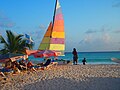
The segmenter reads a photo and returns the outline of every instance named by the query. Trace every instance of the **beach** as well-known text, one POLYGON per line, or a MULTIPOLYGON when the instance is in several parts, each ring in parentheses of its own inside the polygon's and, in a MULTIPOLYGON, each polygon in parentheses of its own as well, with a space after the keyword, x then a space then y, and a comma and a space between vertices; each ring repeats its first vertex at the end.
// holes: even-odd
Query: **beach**
POLYGON ((13 75, 9 74, 7 77, 7 80, 0 80, 0 90, 120 90, 120 65, 118 64, 107 64, 100 65, 100 64, 98 65, 62 65, 54 66, 50 68, 43 70, 39 70, 31 72, 29 71, 23 72, 17 75, 13 75))

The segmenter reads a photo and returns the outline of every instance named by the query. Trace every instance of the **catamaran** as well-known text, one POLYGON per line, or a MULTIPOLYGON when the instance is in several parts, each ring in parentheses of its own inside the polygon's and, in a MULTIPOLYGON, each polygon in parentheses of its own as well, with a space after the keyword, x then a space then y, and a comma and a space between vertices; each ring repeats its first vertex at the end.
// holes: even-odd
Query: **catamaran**
MULTIPOLYGON (((56 0, 54 12, 53 19, 50 23, 47 29, 47 31, 46 31, 42 40, 37 51, 33 51, 33 53, 34 57, 38 58, 39 57, 43 57, 42 53, 41 55, 40 53, 44 51, 45 51, 45 52, 48 56, 53 56, 51 55, 55 56, 52 54, 46 53, 47 52, 53 51, 57 52, 57 56, 64 56, 65 44, 65 36, 64 25, 64 21, 61 8, 59 1, 60 0, 56 0)), ((70 60, 65 60, 61 59, 56 61, 58 61, 58 64, 66 64, 70 63, 70 60)))
POLYGON ((56 0, 54 12, 53 21, 51 21, 43 38, 41 43, 40 44, 38 50, 41 50, 39 51, 44 50, 53 50, 57 52, 62 52, 58 54, 60 55, 64 55, 65 45, 65 38, 64 25, 64 21, 61 8, 59 1, 60 0, 56 0))

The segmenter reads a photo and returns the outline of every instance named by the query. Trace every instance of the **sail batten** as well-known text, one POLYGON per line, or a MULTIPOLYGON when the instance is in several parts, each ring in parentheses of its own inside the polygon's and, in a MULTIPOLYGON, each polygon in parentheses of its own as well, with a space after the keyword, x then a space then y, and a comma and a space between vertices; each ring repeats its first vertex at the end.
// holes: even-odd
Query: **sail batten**
POLYGON ((53 22, 50 23, 48 28, 45 34, 41 43, 39 47, 39 50, 46 50, 46 49, 50 50, 61 51, 63 53, 65 49, 65 38, 64 25, 64 21, 61 8, 60 4, 58 0, 56 0, 55 9, 54 11, 53 22))

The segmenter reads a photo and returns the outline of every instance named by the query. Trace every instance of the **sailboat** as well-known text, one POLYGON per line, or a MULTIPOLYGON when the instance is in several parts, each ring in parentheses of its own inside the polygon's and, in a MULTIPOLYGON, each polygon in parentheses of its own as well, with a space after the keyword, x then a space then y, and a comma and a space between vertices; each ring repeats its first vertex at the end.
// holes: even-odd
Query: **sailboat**
POLYGON ((60 0, 56 0, 54 12, 53 21, 51 21, 43 38, 39 46, 38 50, 41 50, 39 51, 44 50, 52 50, 57 52, 61 52, 59 54, 59 56, 64 55, 65 45, 65 38, 64 25, 64 21, 61 8, 59 1, 60 0))

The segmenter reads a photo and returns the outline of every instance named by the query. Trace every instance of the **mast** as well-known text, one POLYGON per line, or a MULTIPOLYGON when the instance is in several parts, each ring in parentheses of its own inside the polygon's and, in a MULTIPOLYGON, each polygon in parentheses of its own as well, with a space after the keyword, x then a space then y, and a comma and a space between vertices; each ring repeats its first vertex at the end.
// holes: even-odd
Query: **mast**
MULTIPOLYGON (((53 29, 54 23, 56 11, 57 3, 58 0, 56 0, 55 5, 53 18, 52 31, 53 29)), ((51 34, 52 34, 52 33, 51 32, 51 34)))

